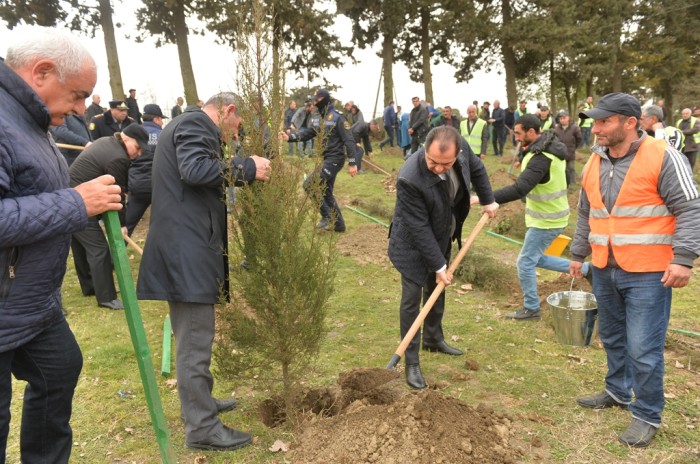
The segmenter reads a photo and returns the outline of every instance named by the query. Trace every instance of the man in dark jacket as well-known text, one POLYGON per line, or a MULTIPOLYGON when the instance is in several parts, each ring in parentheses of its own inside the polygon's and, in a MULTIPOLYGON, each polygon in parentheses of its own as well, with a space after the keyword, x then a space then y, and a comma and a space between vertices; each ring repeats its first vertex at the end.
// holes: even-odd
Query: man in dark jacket
POLYGON ((505 123, 506 114, 504 109, 500 107, 500 103, 499 100, 494 100, 494 107, 492 111, 491 116, 488 121, 491 125, 493 134, 492 141, 495 156, 503 156, 503 151, 507 134, 507 131, 505 123))
POLYGON ((90 106, 86 109, 84 117, 85 120, 88 124, 92 119, 93 117, 98 115, 104 113, 105 109, 100 105, 101 99, 99 95, 93 93, 92 98, 92 102, 90 106))
POLYGON ((370 132, 376 133, 380 130, 375 120, 371 120, 370 122, 365 122, 357 123, 351 127, 351 132, 353 136, 354 140, 357 145, 356 164, 358 170, 358 174, 362 173, 362 159, 366 153, 367 156, 372 155, 372 147, 370 139, 370 132))
POLYGON ((129 89, 129 95, 126 99, 126 104, 128 108, 127 113, 129 117, 139 124, 142 124, 141 114, 138 103, 136 97, 136 89, 129 89))
MULTIPOLYGON (((569 213, 565 172, 566 148, 551 131, 540 131, 540 117, 526 113, 515 122, 515 139, 522 144, 523 154, 521 165, 522 171, 515 183, 494 192, 494 196, 499 205, 526 197, 525 223, 528 229, 517 262, 518 274, 524 298, 523 307, 517 311, 504 314, 506 318, 518 320, 540 320, 540 301, 537 291, 536 267, 543 268, 568 274, 570 260, 543 254, 549 245, 559 236, 568 223, 569 213)), ((583 275, 590 277, 589 262, 583 266, 583 275)))
POLYGON ((85 228, 88 217, 121 208, 119 190, 111 176, 104 176, 71 189, 68 185, 68 167, 48 133, 49 125, 61 125, 67 113, 84 113, 86 98, 91 94, 96 82, 95 62, 78 39, 56 29, 37 28, 8 47, 5 61, 0 60, 0 462, 5 462, 5 453, 10 425, 10 409, 12 394, 12 376, 27 383, 24 390, 19 449, 20 461, 28 463, 68 464, 73 444, 70 422, 73 395, 82 367, 82 353, 61 311, 61 286, 65 273, 71 233, 85 228))
POLYGON ((383 122, 384 126, 387 136, 387 138, 378 145, 381 150, 385 145, 389 144, 391 148, 394 147, 394 131, 397 125, 396 112, 394 108, 394 101, 390 101, 383 113, 383 122))
POLYGON ((413 97, 412 100, 413 108, 410 113, 408 133, 411 137, 411 153, 415 152, 418 148, 425 140, 425 138, 430 129, 429 124, 429 114, 427 108, 423 105, 418 97, 413 97))
POLYGON ((225 426, 217 417, 218 413, 235 407, 235 400, 221 401, 212 398, 213 378, 209 368, 215 329, 214 305, 228 296, 227 228, 224 189, 227 179, 239 185, 256 180, 265 180, 269 177, 270 161, 260 156, 223 158, 222 143, 232 143, 228 138, 237 138, 241 121, 238 110, 239 98, 234 94, 226 92, 215 95, 206 102, 203 108, 188 109, 165 126, 158 139, 153 164, 153 185, 150 226, 138 277, 138 295, 141 300, 167 300, 176 344, 177 380, 187 446, 196 449, 227 450, 239 448, 250 443, 252 436, 225 426))
POLYGON ((460 130, 460 120, 454 115, 451 106, 444 106, 442 116, 438 119, 435 125, 436 127, 441 126, 450 126, 454 128, 458 131, 460 130))
POLYGON ((102 114, 94 117, 89 123, 89 127, 94 141, 102 137, 111 137, 115 132, 120 132, 130 124, 135 121, 127 115, 128 108, 124 102, 120 100, 114 100, 109 102, 110 108, 102 114))
POLYGON ((333 194, 334 184, 338 173, 343 167, 347 152, 347 157, 349 165, 348 172, 353 178, 357 173, 356 158, 356 146, 350 130, 350 125, 340 113, 335 110, 329 92, 325 89, 320 89, 313 99, 314 105, 318 110, 323 122, 323 127, 309 126, 289 133, 281 132, 278 136, 284 141, 302 141, 310 140, 323 132, 322 149, 323 165, 308 177, 307 186, 313 185, 314 181, 320 177, 323 193, 323 197, 320 208, 321 220, 316 227, 327 231, 344 232, 346 228, 342 214, 333 194))
POLYGON ((567 153, 566 162, 566 177, 567 187, 577 182, 577 176, 575 167, 576 153, 576 148, 582 143, 582 135, 580 127, 572 121, 567 111, 561 111, 559 114, 559 123, 555 125, 555 133, 558 139, 565 145, 567 153))
MULTIPOLYGON (((401 274, 402 292, 400 311, 401 336, 404 337, 419 314, 421 299, 426 302, 440 281, 448 286, 452 281, 452 276, 447 270, 453 240, 461 237, 462 227, 470 208, 469 185, 474 185, 484 212, 492 218, 498 208, 494 200, 486 170, 480 158, 475 155, 465 141, 453 127, 441 126, 430 131, 426 138, 425 147, 412 154, 400 169, 397 182, 397 198, 391 226, 388 253, 393 264, 401 274)), ((444 311, 445 296, 443 292, 425 319, 422 344, 423 349, 460 356, 463 352, 446 344, 441 324, 444 311)), ((405 351, 406 376, 407 384, 413 388, 419 389, 427 387, 419 366, 419 344, 422 335, 420 329, 405 351)))
MULTIPOLYGON (((88 147, 92 141, 92 137, 83 116, 73 113, 67 115, 63 124, 59 126, 52 126, 50 130, 55 142, 61 144, 65 144, 83 147, 88 147)), ((81 149, 59 148, 64 157, 69 167, 82 151, 81 149)))
MULTIPOLYGON (((80 154, 70 169, 70 185, 75 186, 106 174, 113 176, 123 193, 127 191, 128 168, 132 160, 139 156, 144 150, 148 150, 148 135, 142 127, 136 124, 132 124, 119 133, 99 139, 80 154)), ((86 296, 95 295, 98 306, 110 309, 123 309, 123 304, 117 297, 112 271, 112 262, 109 247, 96 216, 89 219, 86 229, 74 233, 71 244, 76 271, 82 292, 86 296)), ((119 214, 121 224, 125 224, 125 210, 122 209, 119 214)), ((124 194, 121 203, 125 203, 124 194)))
POLYGON ((163 120, 168 118, 163 115, 161 108, 155 104, 146 104, 144 108, 142 128, 148 133, 148 147, 140 156, 131 162, 128 175, 128 206, 126 210, 126 221, 127 232, 130 237, 146 210, 151 205, 152 179, 152 171, 153 157, 159 136, 162 130, 163 120))

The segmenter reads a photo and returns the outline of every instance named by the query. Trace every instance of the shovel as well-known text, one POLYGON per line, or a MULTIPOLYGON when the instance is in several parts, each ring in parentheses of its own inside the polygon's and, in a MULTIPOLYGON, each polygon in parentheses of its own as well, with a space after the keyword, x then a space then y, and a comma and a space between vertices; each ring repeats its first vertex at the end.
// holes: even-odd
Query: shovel
MULTIPOLYGON (((397 365, 411 341, 421 326, 434 304, 441 294, 445 287, 444 283, 440 282, 435 289, 401 342, 385 369, 392 369, 397 365)), ((458 254, 448 268, 448 272, 453 273, 459 265, 478 234, 489 219, 488 215, 485 213, 473 229, 463 247, 460 249, 458 254)))

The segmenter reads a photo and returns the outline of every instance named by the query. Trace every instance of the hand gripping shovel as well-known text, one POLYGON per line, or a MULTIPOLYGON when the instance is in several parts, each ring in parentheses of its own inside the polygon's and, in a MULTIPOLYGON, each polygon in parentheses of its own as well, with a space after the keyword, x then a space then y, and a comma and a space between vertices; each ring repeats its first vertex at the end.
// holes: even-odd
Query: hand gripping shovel
MULTIPOLYGON (((444 283, 440 282, 435 289, 401 342, 385 369, 392 369, 397 365, 411 341, 415 335, 445 287, 444 283)), ((466 242, 460 250, 453 262, 449 265, 448 272, 453 273, 459 265, 473 242, 483 227, 489 219, 488 214, 483 214, 480 220, 470 234, 466 242)))

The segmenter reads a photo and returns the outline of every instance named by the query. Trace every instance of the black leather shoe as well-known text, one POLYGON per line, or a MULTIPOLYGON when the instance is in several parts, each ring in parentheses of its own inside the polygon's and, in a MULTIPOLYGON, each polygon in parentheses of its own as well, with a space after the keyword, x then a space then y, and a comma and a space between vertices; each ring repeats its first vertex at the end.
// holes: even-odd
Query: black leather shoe
POLYGON ((221 413, 229 411, 235 409, 237 406, 237 402, 234 398, 228 399, 219 399, 213 398, 217 409, 217 413, 221 413))
POLYGON ((110 309, 115 310, 119 310, 124 309, 124 307, 121 301, 117 298, 113 300, 108 302, 98 302, 98 306, 101 307, 110 309))
POLYGON ((436 343, 423 343, 423 349, 432 352, 438 352, 450 355, 457 356, 464 355, 463 351, 456 348, 449 346, 444 340, 436 343))
POLYGON ((408 385, 412 388, 417 389, 423 389, 427 387, 427 385, 421 372, 419 364, 408 364, 405 366, 406 374, 406 381, 408 385))
POLYGON ((205 450, 234 450, 245 446, 251 443, 252 439, 251 435, 243 432, 237 431, 226 426, 223 426, 219 432, 202 440, 194 442, 187 442, 186 447, 191 448, 205 450))
POLYGON ((639 419, 633 418, 630 426, 618 437, 621 442, 632 447, 640 448, 648 446, 654 438, 657 431, 657 428, 639 419))
POLYGON ((628 404, 619 402, 617 401, 605 391, 599 393, 587 396, 577 398, 576 401, 580 406, 592 409, 601 409, 610 408, 616 406, 620 407, 622 409, 628 409, 628 404))
POLYGON ((508 319, 517 320, 540 320, 540 310, 535 311, 528 309, 523 308, 517 311, 504 314, 504 318, 508 319))

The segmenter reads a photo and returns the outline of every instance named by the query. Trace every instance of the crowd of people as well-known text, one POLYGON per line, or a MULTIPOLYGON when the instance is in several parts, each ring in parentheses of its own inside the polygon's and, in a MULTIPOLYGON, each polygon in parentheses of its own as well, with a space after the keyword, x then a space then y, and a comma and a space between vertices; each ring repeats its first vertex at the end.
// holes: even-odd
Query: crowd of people
MULTIPOLYGON (((576 399, 581 407, 599 409, 617 406, 632 411, 632 423, 618 438, 629 446, 648 446, 661 425, 663 406, 663 351, 671 304, 671 289, 685 287, 700 251, 700 196, 692 173, 700 140, 700 115, 684 108, 674 128, 667 124, 662 102, 642 109, 638 99, 623 93, 606 94, 596 104, 589 96, 573 117, 563 110, 554 115, 545 103, 530 115, 525 102, 503 109, 499 101, 469 104, 463 121, 449 105, 439 109, 415 96, 409 113, 389 101, 379 121, 367 120, 351 100, 339 111, 329 91, 321 88, 298 109, 293 101, 286 110, 280 140, 288 143, 288 154, 313 155, 313 141, 323 136, 316 149, 322 161, 303 185, 308 191, 320 194, 321 221, 315 227, 328 232, 344 232, 347 226, 333 192, 336 179, 347 161, 351 178, 361 172, 362 158, 372 153, 371 133, 386 132, 378 148, 399 146, 406 158, 398 174, 396 198, 387 255, 401 275, 400 332, 403 337, 436 287, 454 283, 449 266, 453 241, 461 243, 462 227, 473 205, 480 204, 482 213, 494 218, 503 203, 524 199, 527 233, 516 265, 523 293, 523 307, 504 316, 515 321, 538 321, 540 316, 536 268, 547 268, 589 280, 598 302, 601 340, 609 360, 604 391, 576 399), (591 146, 591 155, 581 175, 577 223, 570 260, 544 255, 544 251, 569 223, 568 189, 578 182, 573 162, 579 146, 591 146), (522 171, 513 184, 493 191, 484 162, 491 141, 494 156, 502 156, 509 132, 520 153, 516 163, 522 171)), ((10 423, 11 376, 26 381, 20 447, 22 462, 68 462, 72 445, 71 416, 73 395, 82 366, 82 354, 63 312, 61 292, 70 247, 83 295, 95 295, 99 307, 122 309, 113 281, 111 259, 98 217, 108 211, 119 211, 124 235, 130 235, 149 206, 151 219, 136 286, 140 299, 167 301, 176 342, 177 384, 187 447, 208 450, 233 450, 251 443, 252 436, 224 425, 217 415, 236 407, 236 401, 213 398, 213 378, 210 369, 215 328, 215 307, 222 295, 229 299, 225 187, 269 180, 271 161, 264 156, 224 156, 223 144, 235 144, 243 126, 241 97, 226 91, 184 108, 182 98, 166 117, 158 104, 148 103, 140 112, 134 88, 124 100, 111 100, 106 110, 93 92, 97 77, 94 59, 72 34, 42 28, 35 36, 13 42, 0 66, 0 462, 4 462, 10 423)), ((463 351, 447 343, 442 327, 446 299, 443 292, 405 352, 406 382, 414 390, 428 387, 420 367, 419 348, 458 357, 463 351)))

